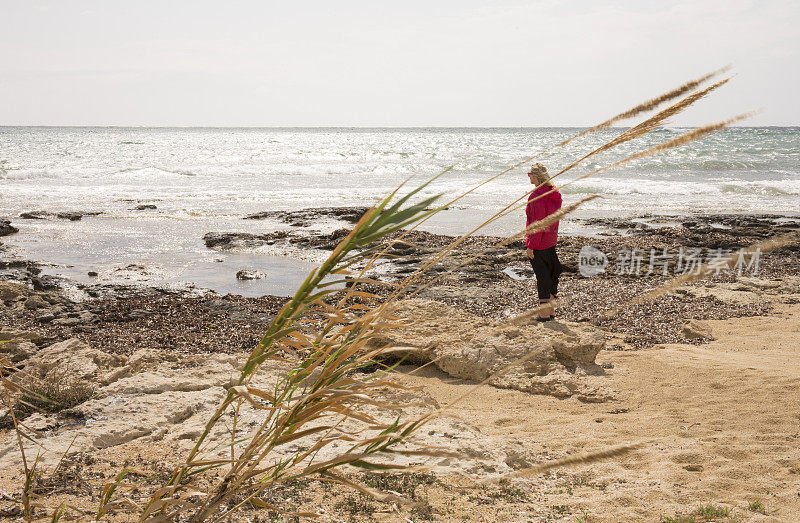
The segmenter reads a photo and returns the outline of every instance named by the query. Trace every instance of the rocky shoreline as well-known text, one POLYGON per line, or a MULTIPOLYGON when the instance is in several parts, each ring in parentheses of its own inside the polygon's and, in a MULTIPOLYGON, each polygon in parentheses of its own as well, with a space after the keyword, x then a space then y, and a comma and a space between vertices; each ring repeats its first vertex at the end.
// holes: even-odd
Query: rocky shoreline
MULTIPOLYGON (((619 335, 634 348, 644 348, 660 343, 692 341, 682 333, 682 325, 688 321, 766 314, 771 307, 758 301, 727 303, 707 293, 689 290, 670 294, 651 303, 623 308, 622 313, 609 319, 606 313, 674 277, 674 271, 646 273, 650 252, 677 252, 682 249, 735 250, 798 228, 798 221, 779 216, 700 215, 663 225, 664 217, 645 216, 628 219, 589 220, 592 225, 604 227, 608 232, 594 237, 563 236, 557 250, 565 268, 560 289, 562 302, 558 317, 569 321, 588 322, 619 335), (610 260, 606 272, 587 278, 578 274, 578 253, 588 245, 606 254, 610 260), (641 253, 643 267, 638 275, 613 266, 616 254, 635 250, 641 253)), ((41 267, 32 261, 0 258, 0 280, 20 281, 36 292, 14 307, 0 307, 0 327, 38 328, 54 341, 77 337, 113 353, 129 354, 134 346, 167 347, 175 351, 202 350, 231 353, 252 345, 287 298, 267 295, 257 298, 140 286, 99 284, 76 286, 87 299, 75 300, 64 290, 63 279, 41 275, 41 267)), ((500 319, 516 316, 536 305, 535 281, 523 253, 522 240, 498 247, 501 237, 477 236, 469 238, 432 268, 409 291, 416 296, 444 303, 487 318, 500 319)), ((244 219, 277 218, 292 225, 292 229, 257 235, 238 233, 208 233, 203 237, 209 249, 223 251, 286 245, 313 251, 331 250, 350 229, 336 225, 356 222, 366 208, 334 208, 260 213, 244 219), (335 217, 330 233, 307 229, 308 223, 335 217)), ((414 272, 423 262, 455 239, 449 236, 413 230, 394 246, 371 276, 380 280, 397 281, 414 272)), ((761 287, 778 284, 783 277, 799 274, 800 244, 796 241, 761 256, 757 274, 732 275, 725 273, 694 285, 740 285, 760 293, 761 287)), ((3 220, 0 229, 16 233, 11 221, 3 220)), ((369 290, 380 294, 387 290, 378 284, 369 290)))

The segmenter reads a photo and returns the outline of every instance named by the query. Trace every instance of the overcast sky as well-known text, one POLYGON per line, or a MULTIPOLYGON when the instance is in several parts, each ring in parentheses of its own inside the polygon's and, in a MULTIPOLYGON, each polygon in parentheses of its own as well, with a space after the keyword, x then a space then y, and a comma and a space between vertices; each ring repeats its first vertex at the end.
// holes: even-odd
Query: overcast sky
POLYGON ((709 0, 435 1, 234 1, 0 0, 0 125, 321 126, 588 126, 699 75, 732 62, 736 78, 715 95, 694 107, 674 124, 698 125, 752 109, 764 109, 749 125, 800 125, 800 3, 796 0, 709 0))

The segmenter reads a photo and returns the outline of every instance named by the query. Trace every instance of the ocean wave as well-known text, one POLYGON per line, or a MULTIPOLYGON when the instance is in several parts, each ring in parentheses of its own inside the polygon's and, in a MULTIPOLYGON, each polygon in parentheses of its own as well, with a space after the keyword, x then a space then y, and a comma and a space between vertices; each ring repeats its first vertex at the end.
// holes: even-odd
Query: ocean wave
POLYGON ((47 179, 54 179, 59 178, 60 175, 52 171, 45 169, 0 169, 0 180, 21 181, 47 179))
POLYGON ((692 182, 659 181, 638 179, 620 180, 614 180, 606 179, 583 183, 581 182, 563 187, 562 192, 566 194, 613 194, 617 195, 636 194, 669 195, 710 195, 724 193, 785 196, 800 195, 800 180, 778 180, 756 181, 692 182))
POLYGON ((729 183, 720 185, 721 191, 725 193, 770 195, 779 196, 791 196, 800 195, 800 181, 788 180, 783 181, 766 182, 749 182, 729 183))

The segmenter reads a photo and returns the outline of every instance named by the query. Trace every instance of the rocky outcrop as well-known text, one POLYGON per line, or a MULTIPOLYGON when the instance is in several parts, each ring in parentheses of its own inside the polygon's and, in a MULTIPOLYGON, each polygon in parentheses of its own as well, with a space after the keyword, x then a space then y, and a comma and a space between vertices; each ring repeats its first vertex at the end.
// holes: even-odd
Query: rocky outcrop
POLYGON ((84 216, 95 216, 103 213, 98 211, 90 212, 69 211, 52 213, 47 211, 29 211, 21 213, 19 217, 23 219, 63 219, 71 221, 79 221, 84 216))
POLYGON ((264 272, 257 270, 239 270, 236 274, 236 278, 239 280, 249 280, 262 279, 266 277, 266 275, 264 272))
MULTIPOLYGON (((90 385, 95 391, 89 400, 59 413, 52 414, 36 413, 26 419, 26 427, 40 431, 40 442, 46 451, 41 464, 48 465, 58 461, 65 452, 76 453, 89 452, 143 438, 153 442, 168 438, 179 440, 196 437, 202 430, 210 413, 220 402, 242 362, 243 355, 182 355, 165 351, 141 350, 126 358, 97 350, 76 339, 69 339, 37 351, 31 342, 22 342, 29 352, 21 356, 28 383, 32 379, 51 379, 57 375, 90 385)), ((20 457, 13 438, 9 435, 0 445, 0 465, 18 464, 20 457)))
POLYGON ((38 349, 37 345, 28 340, 22 339, 16 339, 14 340, 8 340, 0 341, 0 354, 11 362, 16 364, 33 356, 38 349))
POLYGON ((696 320, 689 320, 682 325, 682 332, 686 338, 692 340, 713 340, 712 328, 706 323, 696 320))
POLYGON ((12 226, 9 220, 5 219, 0 219, 0 236, 4 236, 16 233, 18 230, 16 227, 12 226))
POLYGON ((31 310, 35 310, 48 307, 51 305, 39 295, 34 295, 27 298, 24 303, 24 308, 31 310))
POLYGON ((107 353, 92 348, 76 338, 68 340, 51 345, 39 351, 27 361, 25 369, 27 373, 40 378, 44 378, 54 369, 68 369, 73 379, 84 380, 94 382, 103 380, 103 376, 115 368, 125 364, 126 359, 120 356, 107 353))
POLYGON ((286 232, 277 232, 264 234, 211 232, 207 233, 203 236, 203 240, 206 246, 212 249, 226 251, 242 249, 250 249, 266 245, 274 244, 276 240, 286 237, 286 232))
POLYGON ((306 231, 302 233, 295 232, 279 231, 261 234, 230 232, 211 232, 204 235, 203 240, 207 247, 215 250, 224 251, 251 250, 266 246, 278 244, 306 248, 314 248, 328 250, 333 250, 343 238, 351 231, 345 228, 341 228, 328 233, 306 231))
POLYGON ((582 401, 601 402, 611 398, 611 393, 592 377, 602 375, 603 371, 594 359, 606 343, 602 334, 587 327, 555 321, 532 325, 515 326, 494 321, 474 315, 435 301, 412 299, 400 303, 396 310, 398 316, 409 319, 406 325, 391 332, 391 338, 380 339, 378 343, 397 347, 387 351, 387 358, 394 359, 405 357, 417 362, 431 361, 444 372, 454 377, 480 382, 488 379, 490 384, 500 387, 559 397, 575 397, 582 401))
POLYGON ((326 208, 310 208, 293 211, 267 211, 249 215, 243 219, 264 219, 269 218, 282 221, 296 227, 306 227, 311 226, 324 219, 333 219, 345 221, 351 223, 357 223, 369 208, 367 207, 330 207, 326 208))
POLYGON ((37 345, 41 345, 45 342, 45 338, 39 333, 32 331, 7 328, 0 328, 0 342, 5 341, 9 341, 24 340, 29 341, 37 345))
MULTIPOLYGON (((44 348, 25 361, 25 369, 35 376, 52 375, 54 369, 75 368, 68 376, 90 381, 95 386, 92 398, 66 410, 52 414, 35 413, 25 419, 25 426, 36 432, 33 440, 22 440, 28 456, 39 455, 39 467, 48 469, 65 458, 134 442, 145 447, 165 442, 178 448, 191 448, 238 375, 247 354, 186 354, 157 350, 139 350, 126 359, 97 351, 77 340, 68 340, 44 348)), ((509 445, 484 434, 462 421, 438 415, 413 437, 420 445, 457 453, 460 457, 385 456, 387 460, 398 465, 417 464, 421 461, 440 470, 474 474, 505 474, 532 464, 528 451, 520 446, 509 445)), ((381 398, 391 405, 402 405, 402 412, 397 408, 366 407, 368 416, 391 423, 399 414, 405 419, 421 417, 437 407, 436 402, 425 392, 411 389, 387 389, 381 398)), ((266 362, 250 385, 269 391, 292 367, 290 362, 266 362)), ((13 433, 6 433, 0 441, 0 467, 21 467, 21 456, 13 433)), ((240 408, 236 424, 243 435, 264 422, 263 411, 252 409, 246 401, 240 408)), ((269 459, 283 459, 311 446, 320 436, 312 434, 276 448, 269 459)), ((226 412, 226 418, 211 433, 208 440, 210 447, 225 448, 232 420, 226 412)), ((349 450, 351 443, 343 440, 322 448, 318 460, 330 459, 349 450)), ((341 429, 355 433, 369 429, 353 419, 343 422, 341 429)))
POLYGON ((0 282, 0 301, 5 302, 11 302, 27 296, 31 293, 30 289, 26 286, 20 283, 10 282, 0 282))
POLYGON ((100 319, 88 309, 88 305, 73 302, 63 296, 56 290, 31 290, 24 284, 12 282, 0 282, 0 306, 5 306, 11 309, 12 314, 27 316, 35 319, 38 323, 45 324, 49 323, 57 326, 82 328, 95 323, 100 319))

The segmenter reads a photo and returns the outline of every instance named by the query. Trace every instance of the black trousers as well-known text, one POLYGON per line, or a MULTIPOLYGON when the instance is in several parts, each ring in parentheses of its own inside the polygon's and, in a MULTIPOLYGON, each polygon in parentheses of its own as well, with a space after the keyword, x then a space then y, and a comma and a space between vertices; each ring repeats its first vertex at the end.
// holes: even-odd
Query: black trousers
POLYGON ((533 250, 534 256, 530 261, 536 277, 538 294, 540 300, 548 300, 550 296, 557 297, 559 277, 563 270, 562 266, 559 260, 554 246, 549 248, 541 250, 533 250))

